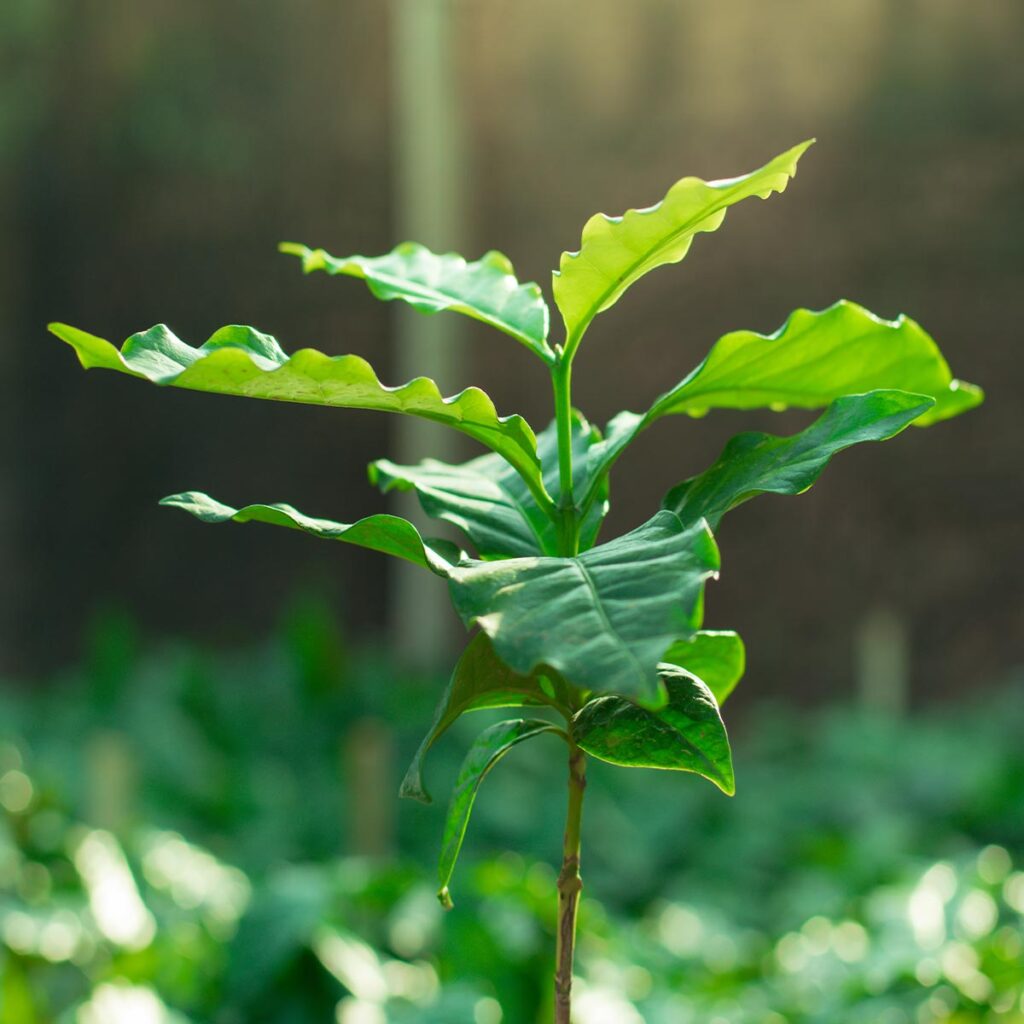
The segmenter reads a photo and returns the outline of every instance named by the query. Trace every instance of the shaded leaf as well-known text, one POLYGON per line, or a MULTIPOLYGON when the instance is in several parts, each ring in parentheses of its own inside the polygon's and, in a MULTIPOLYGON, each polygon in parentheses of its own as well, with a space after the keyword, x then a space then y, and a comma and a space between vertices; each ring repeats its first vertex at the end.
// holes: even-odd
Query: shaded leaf
POLYGON ((377 257, 351 256, 338 259, 321 249, 313 250, 303 245, 284 242, 280 251, 300 257, 305 272, 323 271, 332 275, 347 275, 363 279, 376 297, 382 300, 402 299, 421 312, 431 314, 446 310, 462 313, 497 328, 514 338, 550 364, 556 358, 546 341, 549 327, 549 310, 538 285, 534 283, 519 284, 509 258, 493 250, 471 263, 455 253, 436 254, 418 243, 404 242, 385 255, 377 257))
POLYGON ((397 388, 381 385, 369 363, 355 355, 329 356, 312 349, 303 349, 288 357, 274 338, 244 326, 223 327, 198 349, 181 342, 164 324, 130 337, 119 351, 109 342, 64 324, 50 324, 50 331, 74 348, 84 368, 102 367, 165 385, 217 393, 318 405, 403 413, 439 422, 464 432, 500 454, 523 475, 539 503, 551 502, 543 493, 533 431, 521 416, 499 417, 488 395, 472 386, 450 398, 443 398, 434 382, 423 376, 397 388))
POLYGON ((338 540, 386 553, 429 569, 441 576, 447 576, 459 556, 459 551, 446 541, 425 541, 411 523, 398 517, 382 514, 366 517, 353 524, 344 524, 306 516, 287 504, 253 504, 240 509, 231 508, 199 492, 185 492, 162 499, 161 505, 180 508, 206 523, 239 522, 260 522, 300 530, 324 539, 338 540))
POLYGON ((732 179, 708 182, 689 176, 675 183, 661 202, 643 209, 631 209, 618 218, 596 213, 584 226, 579 251, 562 253, 559 269, 553 276, 554 299, 564 319, 567 333, 566 349, 571 353, 594 316, 613 305, 628 287, 655 267, 682 261, 697 233, 717 230, 730 206, 754 195, 765 199, 773 192, 782 192, 795 173, 799 158, 811 144, 810 140, 788 150, 757 171, 732 179))
MULTIPOLYGON (((558 553, 558 529, 552 518, 539 506, 519 475, 499 456, 485 455, 459 465, 450 465, 429 458, 414 466, 400 466, 388 460, 379 460, 370 465, 370 479, 386 493, 392 490, 415 490, 425 514, 454 524, 466 533, 484 559, 558 553)), ((536 439, 545 490, 556 497, 560 492, 556 422, 552 422, 536 439)), ((585 480, 587 451, 600 440, 599 432, 574 410, 571 422, 574 478, 581 487, 585 480)), ((580 550, 592 547, 608 509, 607 486, 591 506, 580 530, 580 550)))
POLYGON ((604 696, 591 701, 577 713, 572 729, 573 740, 585 751, 602 760, 622 766, 680 770, 696 773, 708 779, 729 796, 735 792, 732 758, 727 734, 714 697, 708 687, 697 677, 675 666, 663 665, 661 676, 668 700, 658 709, 645 708, 618 696, 604 696))
POLYGON ((745 646, 739 635, 731 631, 700 631, 688 640, 675 642, 664 655, 664 662, 685 670, 705 683, 719 705, 725 701, 743 676, 745 669, 745 646))
POLYGON ((864 395, 853 395, 838 399, 808 428, 792 436, 783 437, 757 432, 744 433, 730 439, 719 458, 708 470, 679 484, 666 495, 662 505, 677 513, 685 523, 704 517, 714 529, 727 511, 759 494, 770 493, 793 495, 802 493, 813 485, 833 455, 855 444, 891 438, 934 406, 934 399, 899 391, 875 391, 864 395))
POLYGON ((473 743, 461 767, 451 798, 446 816, 439 867, 439 899, 446 908, 452 907, 448 886, 461 848, 476 795, 482 781, 499 760, 515 745, 546 732, 555 732, 564 736, 564 731, 552 723, 540 720, 511 720, 498 723, 484 730, 473 743))
POLYGON ((474 563, 450 570, 452 603, 467 625, 478 624, 491 638, 498 656, 515 670, 526 675, 545 665, 581 689, 619 693, 655 700, 659 697, 657 664, 673 641, 691 636, 702 622, 704 581, 719 569, 718 550, 708 528, 702 523, 684 528, 676 514, 662 510, 646 524, 623 536, 571 558, 538 557, 474 563))
POLYGON ((588 455, 588 493, 598 493, 601 477, 639 433, 662 416, 683 413, 699 417, 712 408, 822 408, 841 397, 879 390, 898 390, 934 398, 935 405, 913 422, 923 427, 968 410, 983 401, 983 392, 976 386, 954 379, 934 340, 915 322, 902 315, 893 321, 882 319, 855 303, 843 300, 822 311, 796 310, 773 335, 740 330, 721 337, 704 360, 686 379, 658 399, 644 415, 623 411, 608 424, 603 442, 592 447, 588 455))
POLYGON ((474 636, 458 661, 449 683, 436 709, 431 727, 416 753, 401 785, 400 795, 429 803, 431 798, 423 783, 422 772, 424 756, 438 739, 462 714, 474 710, 518 706, 551 706, 568 714, 572 699, 564 682, 551 673, 534 673, 528 677, 516 673, 498 658, 487 635, 480 633, 474 636))

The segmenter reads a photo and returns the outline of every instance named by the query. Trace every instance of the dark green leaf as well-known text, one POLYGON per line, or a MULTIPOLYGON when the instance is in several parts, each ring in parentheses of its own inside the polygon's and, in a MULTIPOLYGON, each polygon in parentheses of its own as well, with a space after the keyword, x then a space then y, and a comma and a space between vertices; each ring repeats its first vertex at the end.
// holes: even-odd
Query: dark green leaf
POLYGON ((523 675, 548 666, 581 689, 625 694, 655 700, 659 696, 657 665, 672 642, 693 635, 702 620, 704 581, 719 569, 717 546, 704 523, 684 528, 675 513, 661 511, 647 523, 628 534, 572 558, 523 558, 453 567, 450 575, 453 604, 467 625, 478 624, 491 638, 500 658, 523 675))
POLYGON ((597 493, 601 477, 640 432, 664 415, 684 413, 699 417, 712 408, 822 408, 841 397, 882 389, 904 391, 933 398, 935 406, 915 420, 915 425, 925 426, 968 410, 981 402, 984 394, 976 386, 954 379, 934 340, 915 322, 904 316, 888 322, 854 303, 843 300, 822 311, 796 310, 779 330, 770 336, 743 330, 722 336, 702 363, 677 386, 657 400, 645 415, 623 411, 608 424, 604 441, 590 449, 588 457, 589 493, 597 493))
MULTIPOLYGON (((483 559, 558 553, 558 536, 555 522, 537 504, 521 477, 500 456, 486 455, 454 467, 430 458, 414 466, 401 466, 384 459, 370 465, 370 478, 382 491, 415 489, 425 514, 453 523, 466 533, 483 559)), ((552 422, 536 439, 545 490, 554 496, 560 493, 556 424, 552 422)), ((600 440, 600 433, 575 411, 571 420, 574 475, 580 487, 585 481, 587 451, 600 440)), ((606 487, 589 509, 580 534, 581 551, 592 547, 608 508, 606 487)))
POLYGON ((853 395, 835 400, 822 416, 802 432, 786 437, 757 432, 738 434, 728 442, 718 460, 705 472, 681 483, 671 490, 662 505, 677 513, 685 523, 705 517, 714 529, 727 511, 759 494, 770 493, 793 495, 802 493, 813 485, 833 455, 857 443, 884 440, 894 436, 934 406, 934 399, 899 391, 876 391, 863 395, 853 395))
POLYGON ((511 706, 551 706, 569 715, 572 697, 567 691, 566 684, 553 674, 535 673, 527 677, 516 673, 498 658, 487 635, 481 632, 472 639, 459 660, 447 688, 438 705, 430 729, 417 751, 402 783, 400 795, 429 803, 431 798, 423 783, 422 770, 425 755, 437 740, 460 716, 468 711, 511 706))
POLYGON ((564 318, 567 334, 566 347, 571 356, 588 325, 598 313, 612 306, 629 286, 653 269, 682 260, 697 233, 717 230, 730 206, 754 195, 765 199, 773 192, 782 192, 795 172, 799 158, 811 144, 810 140, 794 147, 751 174, 726 180, 708 182, 689 176, 675 183, 661 202, 641 210, 631 209, 618 218, 596 213, 584 227, 579 251, 562 253, 559 269, 553 276, 554 299, 564 318))
POLYGON ((552 723, 540 720, 510 720, 498 723, 483 731, 473 744, 463 763, 452 794, 446 817, 439 868, 439 897, 443 905, 450 908, 452 904, 448 886, 461 848, 476 795, 482 781, 498 761, 515 745, 545 732, 555 732, 564 736, 564 731, 552 723))
POLYGON ((398 517, 382 514, 369 516, 350 525, 306 516, 287 504, 255 504, 236 510, 198 492, 187 492, 163 498, 161 505, 179 508, 208 523, 237 522, 261 522, 304 531, 320 538, 344 541, 401 558, 428 569, 442 576, 448 576, 453 564, 459 557, 459 551, 445 541, 425 541, 411 523, 398 517))
POLYGON ((306 348, 288 357, 274 338, 244 326, 223 327, 198 349, 181 342, 164 324, 128 338, 120 352, 111 343, 64 324, 50 324, 50 331, 75 349, 83 366, 110 369, 157 383, 201 391, 335 407, 359 408, 408 414, 439 422, 464 432, 500 454, 521 473, 539 502, 546 507, 552 503, 543 493, 533 431, 520 416, 499 417, 488 395, 476 388, 469 388, 452 397, 442 398, 435 383, 423 376, 397 388, 381 385, 369 363, 355 355, 331 356, 306 348))
POLYGON ((333 275, 339 274, 362 278, 376 297, 382 300, 402 299, 421 312, 431 314, 446 310, 462 313, 495 327, 514 338, 550 364, 556 357, 546 342, 549 325, 549 311, 538 284, 532 283, 520 284, 507 257, 496 251, 487 252, 481 259, 469 263, 456 253, 436 254, 418 243, 405 242, 386 255, 375 257, 353 256, 342 258, 333 257, 322 249, 313 250, 303 245, 283 243, 280 250, 300 257, 307 273, 321 270, 333 275))
POLYGON ((691 639, 673 644, 665 654, 664 662, 683 669, 697 677, 707 685, 719 705, 723 704, 743 676, 745 669, 745 647, 739 635, 731 631, 699 631, 691 639))
POLYGON ((572 727, 573 740, 586 752, 604 761, 623 766, 681 770, 696 773, 710 780, 729 796, 735 792, 734 777, 729 741, 714 695, 700 679, 675 666, 663 665, 660 673, 667 696, 666 704, 656 709, 643 708, 619 696, 606 696, 595 699, 578 712, 572 727))

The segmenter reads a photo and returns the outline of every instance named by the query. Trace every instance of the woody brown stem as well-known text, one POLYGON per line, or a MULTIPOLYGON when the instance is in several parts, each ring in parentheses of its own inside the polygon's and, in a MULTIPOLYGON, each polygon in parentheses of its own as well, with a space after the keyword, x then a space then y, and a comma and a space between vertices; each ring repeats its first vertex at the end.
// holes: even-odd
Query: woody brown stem
POLYGON ((555 985, 555 1024, 570 1024, 572 982, 578 902, 583 887, 580 872, 581 821, 583 797, 586 784, 585 752, 570 742, 569 773, 569 794, 562 867, 558 880, 558 920, 555 985))

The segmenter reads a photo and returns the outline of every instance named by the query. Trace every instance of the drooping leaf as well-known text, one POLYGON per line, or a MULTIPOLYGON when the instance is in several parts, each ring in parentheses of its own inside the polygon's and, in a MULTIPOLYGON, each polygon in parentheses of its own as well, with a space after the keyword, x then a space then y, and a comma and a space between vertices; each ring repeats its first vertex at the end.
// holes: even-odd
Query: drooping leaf
POLYGON ((571 558, 538 557, 475 563, 452 568, 450 587, 454 606, 467 625, 478 624, 491 638, 499 658, 524 675, 547 665, 580 689, 616 693, 653 700, 659 699, 657 664, 673 641, 692 636, 702 623, 704 582, 719 568, 718 551, 710 532, 702 522, 685 529, 674 513, 662 511, 644 525, 623 536, 571 558))
POLYGON ((447 811, 439 867, 439 899, 446 908, 453 906, 449 894, 449 883, 461 848, 476 795, 482 781, 499 760, 515 745, 545 732, 554 732, 564 735, 564 731, 552 723, 541 720, 511 720, 498 723, 484 730, 471 747, 460 770, 447 811))
POLYGON ((543 493, 533 431, 521 416, 499 417, 489 396, 473 386, 450 398, 443 398, 434 382, 423 376, 397 388, 381 385, 369 363, 355 355, 329 356, 312 349, 303 349, 289 357, 274 338, 243 326, 223 327, 198 349, 181 342, 164 324, 130 337, 119 351, 105 340, 64 324, 50 324, 50 331, 74 348, 84 368, 99 367, 150 380, 155 383, 209 392, 326 406, 367 409, 408 414, 439 422, 464 432, 501 455, 523 475, 540 504, 551 503, 543 493))
POLYGON ((314 250, 299 244, 283 243, 280 251, 300 257, 305 272, 323 271, 332 275, 347 275, 363 279, 373 294, 382 301, 401 299, 421 312, 431 314, 446 310, 462 313, 497 328, 514 338, 550 364, 555 357, 548 344, 549 310, 538 285, 532 282, 520 284, 507 257, 496 251, 487 252, 481 259, 471 262, 454 253, 436 254, 418 243, 404 242, 386 255, 375 257, 353 256, 337 258, 320 249, 314 250))
POLYGON ((439 540, 424 541, 413 524, 401 518, 385 514, 371 515, 350 525, 306 516, 287 504, 253 504, 240 509, 231 508, 199 492, 185 492, 162 499, 161 505, 180 508, 206 523, 239 522, 260 522, 300 530, 320 538, 342 541, 386 553, 429 569, 439 575, 447 577, 454 563, 459 560, 459 551, 448 542, 439 540))
POLYGON ((660 676, 667 694, 667 703, 656 709, 645 708, 619 696, 604 696, 591 701, 576 714, 572 729, 573 740, 585 751, 602 760, 622 766, 680 770, 696 773, 708 779, 729 796, 736 792, 729 740, 716 701, 710 690, 699 678, 675 666, 663 665, 660 676))
MULTIPOLYGON (((414 489, 426 515, 453 523, 466 533, 483 559, 550 554, 558 552, 557 524, 537 504, 520 476, 499 456, 485 455, 459 465, 449 465, 430 458, 414 466, 401 466, 384 459, 370 465, 370 479, 384 491, 414 489)), ((554 421, 536 437, 545 490, 551 495, 560 495, 557 425, 554 421)), ((600 440, 600 433, 577 412, 573 411, 571 426, 574 478, 577 486, 584 486, 587 451, 600 440)), ((580 550, 591 548, 608 509, 607 486, 589 509, 580 531, 580 550)))
POLYGON ((474 636, 458 661, 449 683, 436 709, 431 727, 417 751, 401 785, 400 795, 427 803, 432 801, 423 781, 422 772, 425 755, 445 731, 464 713, 475 710, 519 706, 550 706, 569 714, 572 698, 565 683, 553 674, 536 672, 528 676, 518 674, 497 658, 488 635, 480 633, 474 636))
POLYGON ((708 470, 677 485, 664 497, 663 506, 677 513, 684 522, 692 522, 704 517, 714 529, 727 511, 759 494, 766 493, 793 495, 802 493, 813 485, 833 455, 855 444, 891 438, 934 406, 934 398, 897 391, 875 391, 864 395, 851 395, 834 401, 822 416, 803 431, 785 438, 760 432, 743 433, 730 439, 719 458, 708 470))
POLYGON ((719 705, 723 704, 743 676, 745 669, 745 647, 739 635, 731 631, 699 631, 689 640, 675 642, 664 655, 664 662, 685 670, 705 683, 719 705))
POLYGON ((618 218, 596 213, 584 227, 579 251, 562 253, 559 269, 553 276, 554 299, 564 319, 567 333, 566 349, 571 353, 594 316, 614 304, 628 287, 655 267, 682 261, 697 233, 717 230, 730 206, 752 196, 767 198, 772 192, 782 192, 795 173, 798 160, 811 144, 811 140, 788 150, 757 171, 732 179, 708 182, 689 176, 675 183, 661 202, 643 209, 631 209, 618 218))
POLYGON ((664 415, 684 413, 699 417, 712 408, 822 408, 841 397, 883 389, 904 391, 933 398, 935 405, 913 422, 923 427, 965 411, 983 401, 983 391, 974 385, 954 379, 934 340, 916 323, 903 315, 893 321, 881 319, 857 304, 843 300, 822 311, 796 310, 773 335, 740 330, 721 337, 701 364, 678 385, 659 398, 645 414, 622 412, 608 424, 603 442, 592 447, 588 455, 588 489, 595 494, 602 476, 640 432, 664 415))

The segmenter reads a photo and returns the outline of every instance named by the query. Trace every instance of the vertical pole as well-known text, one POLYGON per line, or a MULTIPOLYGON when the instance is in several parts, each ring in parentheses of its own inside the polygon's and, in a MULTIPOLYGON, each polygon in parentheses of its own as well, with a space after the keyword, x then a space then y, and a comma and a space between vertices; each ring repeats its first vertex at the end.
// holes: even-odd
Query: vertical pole
POLYGON ((909 679, 910 647, 905 623, 893 609, 877 605, 868 611, 861 623, 856 636, 856 650, 855 667, 857 688, 861 705, 867 709, 896 716, 905 711, 909 695, 909 679))
POLYGON ((397 784, 393 777, 395 757, 392 732, 387 723, 377 718, 363 717, 355 721, 342 743, 342 769, 348 803, 346 810, 347 824, 346 835, 348 852, 356 856, 379 859, 388 857, 394 852, 395 830, 395 793, 397 784))
MULTIPOLYGON (((18 528, 15 459, 14 445, 20 428, 28 425, 18 423, 19 399, 15 383, 18 367, 16 343, 17 303, 20 295, 18 269, 13 255, 20 250, 15 243, 14 218, 14 204, 6 199, 14 193, 13 180, 0 172, 0 337, 5 341, 0 347, 0 565, 4 566, 0 578, 0 651, 10 653, 15 646, 15 610, 20 578, 24 568, 16 538, 18 528)), ((14 665, 0 654, 0 672, 14 672, 14 665)))
MULTIPOLYGON (((400 240, 416 240, 440 252, 460 249, 464 242, 464 226, 461 212, 466 202, 455 56, 453 0, 392 0, 392 56, 394 135, 395 222, 400 240)), ((435 668, 450 650, 454 621, 438 591, 439 582, 416 567, 397 562, 393 568, 392 630, 401 659, 423 668, 435 668)), ((461 325, 457 316, 425 316, 397 303, 395 383, 423 375, 435 378, 445 395, 461 389, 459 369, 463 356, 461 325)), ((415 462, 428 455, 449 462, 461 458, 460 438, 450 430, 414 418, 398 417, 396 421, 395 452, 398 463, 415 462)), ((404 496, 399 512, 423 526, 423 519, 413 496, 404 496)))

